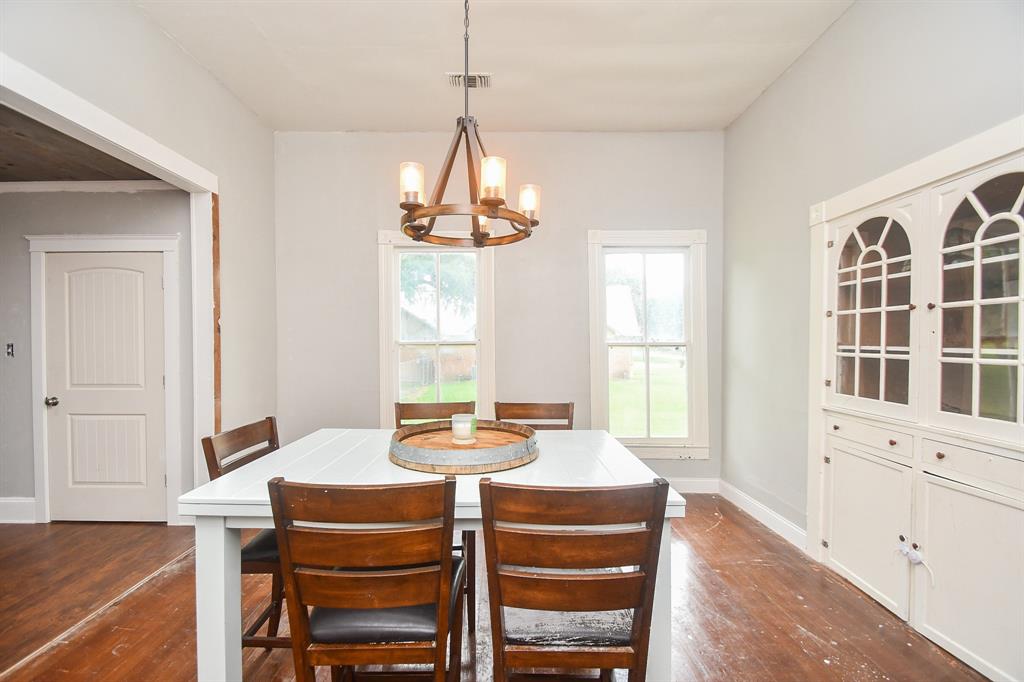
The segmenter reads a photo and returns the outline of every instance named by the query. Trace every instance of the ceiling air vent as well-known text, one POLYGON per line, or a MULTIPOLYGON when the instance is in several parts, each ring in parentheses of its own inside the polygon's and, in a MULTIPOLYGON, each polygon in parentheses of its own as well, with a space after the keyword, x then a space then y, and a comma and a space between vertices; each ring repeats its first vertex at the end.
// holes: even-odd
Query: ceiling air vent
MULTIPOLYGON (((487 88, 491 87, 492 73, 468 73, 467 84, 469 88, 487 88)), ((464 73, 448 72, 446 74, 451 87, 461 89, 463 86, 464 73)))

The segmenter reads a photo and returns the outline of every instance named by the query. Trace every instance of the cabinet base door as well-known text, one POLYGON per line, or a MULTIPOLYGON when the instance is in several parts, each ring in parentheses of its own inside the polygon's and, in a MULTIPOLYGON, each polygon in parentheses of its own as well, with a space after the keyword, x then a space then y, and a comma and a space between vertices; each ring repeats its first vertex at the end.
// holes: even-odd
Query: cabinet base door
POLYGON ((914 611, 912 624, 924 635, 994 680, 1024 680, 1024 501, 1008 498, 928 474, 921 474, 918 483, 918 527, 914 535, 931 574, 922 565, 914 568, 914 611))
POLYGON ((910 537, 911 523, 912 470, 908 467, 840 444, 830 438, 829 455, 831 463, 826 466, 826 478, 828 565, 884 606, 904 619, 908 618, 910 569, 907 560, 896 551, 900 536, 910 537))

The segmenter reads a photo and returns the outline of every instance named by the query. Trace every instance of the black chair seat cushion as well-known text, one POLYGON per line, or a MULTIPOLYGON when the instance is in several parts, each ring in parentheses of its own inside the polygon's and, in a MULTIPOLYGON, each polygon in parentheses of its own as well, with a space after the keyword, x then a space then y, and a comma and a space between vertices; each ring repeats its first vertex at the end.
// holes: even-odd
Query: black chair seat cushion
POLYGON ((271 529, 263 529, 255 537, 242 548, 241 553, 241 562, 279 562, 279 555, 275 530, 271 529))
POLYGON ((633 616, 632 610, 589 612, 547 612, 505 607, 504 612, 507 644, 517 645, 578 647, 625 646, 630 645, 633 616))
MULTIPOLYGON (((436 604, 427 604, 408 607, 377 609, 337 609, 315 606, 310 613, 310 632, 312 641, 319 643, 383 643, 433 641, 436 635, 436 604)), ((456 604, 458 589, 464 578, 465 569, 463 557, 453 556, 453 571, 450 608, 452 613, 461 606, 456 604)), ((455 620, 452 614, 450 621, 455 620)))

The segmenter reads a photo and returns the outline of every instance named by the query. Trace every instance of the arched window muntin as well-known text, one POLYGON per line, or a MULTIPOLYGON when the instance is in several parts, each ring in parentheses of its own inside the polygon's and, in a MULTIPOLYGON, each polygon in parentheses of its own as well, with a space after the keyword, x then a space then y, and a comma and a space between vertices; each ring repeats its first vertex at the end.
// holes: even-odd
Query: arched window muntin
POLYGON ((1021 388, 1024 366, 1021 339, 1024 335, 1024 297, 1020 285, 1020 273, 1024 265, 1024 174, 1019 172, 1000 175, 990 179, 968 192, 950 218, 944 230, 941 252, 940 394, 938 407, 944 412, 1018 423, 1023 422, 1021 388))
POLYGON ((836 394, 909 405, 911 248, 906 230, 893 215, 877 215, 860 223, 847 238, 840 253, 837 272, 836 339, 836 394))

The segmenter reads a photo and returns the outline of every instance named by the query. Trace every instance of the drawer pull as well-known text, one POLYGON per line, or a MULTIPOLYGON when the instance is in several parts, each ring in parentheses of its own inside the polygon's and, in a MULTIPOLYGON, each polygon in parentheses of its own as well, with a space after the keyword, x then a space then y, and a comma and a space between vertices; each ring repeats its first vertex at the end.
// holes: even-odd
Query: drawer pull
POLYGON ((936 452, 935 455, 936 459, 941 460, 945 458, 946 454, 942 452, 936 452))
POLYGON ((897 445, 897 441, 893 439, 889 439, 888 443, 889 443, 890 446, 895 446, 897 445))
POLYGON ((840 430, 840 426, 836 424, 832 426, 832 428, 835 432, 836 431, 840 430))

